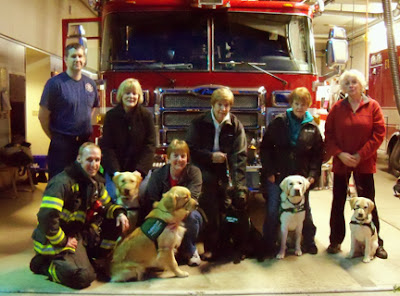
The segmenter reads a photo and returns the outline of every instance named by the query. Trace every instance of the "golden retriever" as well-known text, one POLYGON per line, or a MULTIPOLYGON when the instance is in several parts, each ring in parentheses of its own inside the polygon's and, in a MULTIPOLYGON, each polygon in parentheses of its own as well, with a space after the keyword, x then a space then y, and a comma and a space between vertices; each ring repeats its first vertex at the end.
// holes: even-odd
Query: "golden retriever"
POLYGON ((301 247, 301 243, 303 224, 305 217, 305 199, 304 195, 311 183, 304 177, 299 175, 292 175, 285 178, 280 184, 280 188, 282 189, 281 198, 281 213, 280 218, 281 226, 280 230, 281 234, 281 241, 280 250, 276 257, 278 259, 284 259, 286 252, 286 245, 289 231, 295 231, 295 253, 298 257, 302 255, 301 247))
POLYGON ((374 258, 378 245, 378 237, 377 230, 372 221, 372 211, 375 205, 370 199, 363 197, 354 197, 350 199, 350 205, 353 210, 350 224, 351 236, 351 249, 348 257, 353 258, 359 255, 364 255, 363 262, 366 263, 370 262, 374 258))
POLYGON ((138 218, 139 202, 139 187, 141 183, 142 179, 141 174, 137 171, 132 172, 121 172, 114 175, 113 179, 112 179, 116 187, 117 204, 122 205, 127 210, 127 214, 129 221, 130 226, 128 232, 129 233, 133 231, 136 227, 137 222, 138 218))
POLYGON ((127 281, 131 279, 143 280, 143 276, 147 269, 152 267, 171 270, 178 277, 188 277, 188 273, 180 269, 176 261, 174 253, 179 246, 181 242, 186 229, 179 224, 188 216, 190 212, 196 209, 198 204, 196 200, 192 198, 190 192, 187 188, 180 186, 175 186, 165 193, 160 201, 154 203, 153 210, 146 216, 146 220, 141 227, 137 228, 129 235, 116 247, 111 264, 111 281, 116 282, 127 281), (152 222, 149 226, 148 221, 152 222))

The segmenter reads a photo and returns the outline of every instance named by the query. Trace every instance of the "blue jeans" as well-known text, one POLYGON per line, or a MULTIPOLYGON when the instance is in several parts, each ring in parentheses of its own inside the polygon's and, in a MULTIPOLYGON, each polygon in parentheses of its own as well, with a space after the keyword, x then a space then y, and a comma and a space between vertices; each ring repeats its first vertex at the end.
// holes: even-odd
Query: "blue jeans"
POLYGON ((196 250, 196 244, 199 233, 201 228, 203 224, 203 219, 200 213, 196 210, 195 210, 189 214, 189 215, 184 221, 186 229, 187 229, 182 241, 179 251, 180 255, 186 257, 191 258, 196 250))
POLYGON ((115 203, 117 198, 116 195, 116 187, 113 181, 112 182, 112 177, 107 173, 105 173, 105 186, 108 193, 114 203, 115 203))

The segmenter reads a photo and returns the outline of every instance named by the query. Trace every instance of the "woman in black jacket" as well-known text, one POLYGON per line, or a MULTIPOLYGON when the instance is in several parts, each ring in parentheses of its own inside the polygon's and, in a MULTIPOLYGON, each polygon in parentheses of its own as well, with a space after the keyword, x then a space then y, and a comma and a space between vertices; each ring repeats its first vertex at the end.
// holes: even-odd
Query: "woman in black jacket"
POLYGON ((208 219, 208 222, 205 227, 205 234, 204 243, 205 253, 202 255, 205 260, 215 259, 218 248, 218 243, 220 232, 220 223, 222 215, 226 209, 226 189, 229 183, 229 178, 231 178, 233 185, 245 185, 245 176, 247 153, 246 155, 247 145, 245 131, 242 124, 235 115, 229 112, 234 102, 234 96, 232 92, 229 88, 224 87, 215 90, 211 97, 211 102, 212 110, 205 113, 196 118, 192 121, 187 134, 186 139, 189 146, 193 164, 199 167, 202 173, 203 180, 202 193, 199 199, 200 206, 204 211, 208 219), (227 172, 230 174, 228 179, 227 172))
POLYGON ((155 132, 153 116, 150 111, 141 105, 143 102, 143 94, 141 86, 138 80, 130 78, 123 81, 118 88, 117 99, 118 105, 107 112, 103 128, 103 136, 100 142, 100 145, 103 152, 103 165, 106 181, 106 188, 112 198, 116 200, 115 191, 115 187, 112 178, 116 172, 129 171, 139 171, 144 179, 148 172, 152 167, 155 150, 155 132))
MULTIPOLYGON (((291 106, 284 114, 278 116, 268 125, 260 146, 260 154, 262 165, 262 173, 261 177, 266 203, 266 216, 263 228, 266 256, 275 255, 276 249, 279 221, 280 196, 281 190, 279 186, 280 182, 286 177, 290 175, 301 175, 307 178, 311 184, 315 183, 321 174, 321 169, 323 153, 323 141, 318 127, 313 120, 312 116, 307 110, 312 102, 311 96, 308 90, 304 87, 296 88, 289 96, 289 102, 291 106)), ((303 251, 315 255, 318 251, 314 239, 316 231, 316 227, 313 223, 309 202, 309 191, 307 191, 305 204, 306 210, 306 216, 303 228, 303 251)))

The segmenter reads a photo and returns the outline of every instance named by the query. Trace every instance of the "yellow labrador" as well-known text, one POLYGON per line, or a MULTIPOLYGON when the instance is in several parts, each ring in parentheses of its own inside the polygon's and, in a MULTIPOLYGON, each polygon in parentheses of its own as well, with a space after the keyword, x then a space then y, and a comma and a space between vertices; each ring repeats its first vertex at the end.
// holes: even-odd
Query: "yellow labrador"
POLYGON ((130 227, 128 233, 132 232, 135 228, 137 223, 138 218, 139 202, 139 187, 141 183, 142 179, 141 174, 137 171, 132 172, 121 172, 114 175, 113 180, 116 187, 117 204, 122 205, 127 210, 130 227))
POLYGON ((187 188, 179 186, 175 186, 165 193, 160 201, 154 203, 154 207, 147 217, 141 227, 137 228, 129 235, 116 247, 111 264, 111 281, 117 282, 126 281, 133 279, 142 280, 147 269, 152 267, 171 270, 178 277, 188 277, 188 273, 180 269, 176 261, 174 253, 180 245, 186 229, 179 224, 188 216, 190 212, 196 209, 198 204, 196 200, 192 198, 190 192, 187 188))
POLYGON ((282 189, 281 198, 281 213, 280 217, 281 225, 280 232, 281 230, 281 241, 280 250, 276 257, 278 259, 284 259, 286 252, 286 245, 289 231, 295 231, 295 253, 298 257, 302 255, 301 247, 301 243, 303 224, 305 217, 305 199, 304 195, 311 183, 304 177, 299 175, 292 175, 285 178, 280 184, 280 188, 282 189))
POLYGON ((374 258, 378 245, 378 237, 377 230, 375 226, 372 221, 372 211, 375 205, 370 199, 363 197, 354 197, 350 199, 350 205, 353 211, 350 224, 351 236, 351 249, 348 257, 353 258, 359 255, 364 255, 363 262, 366 263, 370 262, 374 258))

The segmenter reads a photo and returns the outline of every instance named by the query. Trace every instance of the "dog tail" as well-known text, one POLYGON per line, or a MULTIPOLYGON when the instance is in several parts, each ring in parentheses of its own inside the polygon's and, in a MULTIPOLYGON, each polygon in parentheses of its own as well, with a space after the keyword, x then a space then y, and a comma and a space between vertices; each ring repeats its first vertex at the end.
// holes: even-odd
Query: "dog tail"
POLYGON ((111 281, 114 282, 121 282, 129 280, 136 278, 136 279, 141 280, 143 276, 144 271, 145 271, 141 265, 135 262, 128 261, 124 261, 126 262, 114 263, 111 266, 111 281))

